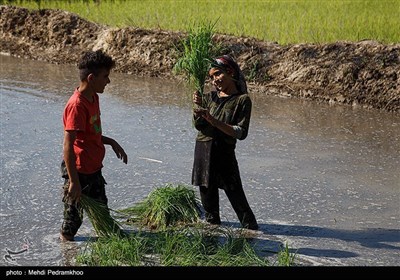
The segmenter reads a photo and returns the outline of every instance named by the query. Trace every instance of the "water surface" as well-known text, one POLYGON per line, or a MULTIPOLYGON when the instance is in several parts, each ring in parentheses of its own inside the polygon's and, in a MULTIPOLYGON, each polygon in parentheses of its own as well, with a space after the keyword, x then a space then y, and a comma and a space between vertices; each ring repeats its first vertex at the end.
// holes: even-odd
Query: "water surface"
MULTIPOLYGON (((400 151, 400 115, 339 105, 335 106, 300 100, 252 94, 253 110, 249 138, 238 142, 237 155, 246 194, 258 220, 262 234, 258 240, 260 246, 276 248, 286 243, 299 254, 316 264, 327 263, 335 265, 399 265, 400 233, 400 179, 399 175, 400 151)), ((0 79, 0 198, 0 239, 1 265, 68 265, 71 259, 63 255, 76 251, 76 246, 61 244, 57 238, 62 219, 61 189, 62 185, 59 169, 62 153, 62 113, 64 105, 78 83, 75 67, 1 56, 0 79), (8 251, 17 251, 23 248, 30 248, 11 259, 8 251)), ((169 183, 190 185, 195 132, 191 122, 191 109, 189 95, 183 84, 155 78, 141 78, 125 74, 111 73, 111 83, 100 97, 104 135, 114 138, 123 146, 129 157, 128 165, 124 165, 108 146, 103 171, 107 184, 107 192, 110 207, 116 209, 128 207, 142 200, 155 188, 169 183)), ((221 191, 221 215, 224 225, 238 227, 238 221, 225 195, 221 191)), ((84 241, 94 234, 87 218, 77 235, 77 241, 84 241)))

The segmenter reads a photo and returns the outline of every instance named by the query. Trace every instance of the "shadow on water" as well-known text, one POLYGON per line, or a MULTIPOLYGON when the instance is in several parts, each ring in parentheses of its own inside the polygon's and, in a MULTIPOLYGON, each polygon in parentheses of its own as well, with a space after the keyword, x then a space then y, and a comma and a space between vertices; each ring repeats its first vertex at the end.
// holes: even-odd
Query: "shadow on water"
MULTIPOLYGON (((280 251, 284 246, 282 241, 279 242, 267 239, 274 236, 299 237, 311 238, 314 240, 309 247, 288 248, 290 252, 298 254, 316 257, 333 258, 348 258, 360 256, 357 252, 334 249, 322 249, 324 240, 329 239, 334 241, 355 242, 362 246, 367 248, 393 250, 400 250, 400 246, 392 245, 387 243, 396 243, 400 242, 400 229, 368 228, 360 230, 344 230, 327 228, 312 226, 290 225, 264 224, 260 224, 260 232, 266 235, 266 239, 262 238, 253 238, 252 243, 256 244, 259 249, 263 252, 263 248, 270 248, 271 251, 276 252, 280 251), (310 247, 314 244, 315 248, 310 247)), ((228 222, 223 225, 230 227, 239 227, 239 223, 232 223, 228 222)))

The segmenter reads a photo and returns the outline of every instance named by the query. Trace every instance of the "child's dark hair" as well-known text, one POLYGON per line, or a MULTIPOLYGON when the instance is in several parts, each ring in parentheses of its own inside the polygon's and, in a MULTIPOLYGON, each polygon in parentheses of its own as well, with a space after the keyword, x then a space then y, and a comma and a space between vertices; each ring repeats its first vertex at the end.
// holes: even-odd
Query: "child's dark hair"
POLYGON ((233 74, 233 79, 235 82, 237 89, 242 93, 247 93, 247 87, 246 80, 239 66, 235 60, 229 55, 223 55, 211 61, 211 67, 220 69, 226 72, 227 70, 231 70, 233 74))
POLYGON ((89 74, 93 73, 96 76, 101 69, 105 69, 109 70, 115 66, 115 62, 110 56, 106 54, 101 50, 95 51, 87 51, 82 55, 78 64, 79 73, 81 81, 85 80, 89 74))

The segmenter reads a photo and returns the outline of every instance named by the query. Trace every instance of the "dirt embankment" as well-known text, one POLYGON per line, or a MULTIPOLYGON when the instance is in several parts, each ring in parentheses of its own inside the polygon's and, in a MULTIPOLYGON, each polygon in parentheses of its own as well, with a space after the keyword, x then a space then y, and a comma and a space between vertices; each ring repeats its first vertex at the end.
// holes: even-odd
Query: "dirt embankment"
MULTIPOLYGON (((348 42, 340 42, 329 44, 302 44, 283 46, 276 43, 261 41, 251 38, 235 37, 223 35, 216 35, 215 40, 223 45, 227 53, 232 54, 241 66, 248 80, 250 90, 257 94, 270 94, 311 99, 324 102, 345 104, 396 112, 400 112, 400 44, 384 45, 374 41, 348 42)), ((58 10, 29 11, 23 8, 0 6, 0 52, 14 56, 60 64, 75 64, 82 52, 86 50, 102 48, 117 61, 116 71, 143 76, 177 79, 171 70, 179 56, 175 47, 186 34, 182 33, 154 30, 146 30, 138 28, 111 28, 86 21, 74 14, 58 10)))

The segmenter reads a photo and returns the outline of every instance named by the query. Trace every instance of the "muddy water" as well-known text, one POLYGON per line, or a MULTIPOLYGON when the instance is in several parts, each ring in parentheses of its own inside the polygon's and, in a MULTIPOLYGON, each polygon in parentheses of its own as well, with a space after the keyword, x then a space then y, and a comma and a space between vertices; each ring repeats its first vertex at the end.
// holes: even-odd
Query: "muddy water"
MULTIPOLYGON (((254 106, 249 137, 238 143, 237 154, 246 194, 260 224, 260 233, 256 240, 259 248, 276 249, 285 244, 309 263, 315 265, 399 265, 400 241, 400 140, 400 116, 395 114, 274 97, 252 95, 254 106)), ((62 110, 78 81, 75 67, 51 65, 47 63, 0 56, 0 160, 0 243, 1 265, 47 265, 54 266, 71 264, 78 245, 94 235, 87 218, 77 235, 77 242, 63 245, 57 240, 62 218, 61 190, 62 182, 59 172, 62 149, 62 110)), ((100 97, 104 134, 114 138, 125 148, 129 157, 128 166, 120 162, 108 147, 104 170, 110 207, 116 209, 128 207, 146 197, 154 188, 170 183, 190 184, 195 131, 191 123, 191 109, 188 95, 184 85, 163 80, 112 73, 111 83, 100 97)), ((225 195, 221 193, 221 215, 225 226, 239 227, 238 222, 225 195)))

